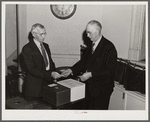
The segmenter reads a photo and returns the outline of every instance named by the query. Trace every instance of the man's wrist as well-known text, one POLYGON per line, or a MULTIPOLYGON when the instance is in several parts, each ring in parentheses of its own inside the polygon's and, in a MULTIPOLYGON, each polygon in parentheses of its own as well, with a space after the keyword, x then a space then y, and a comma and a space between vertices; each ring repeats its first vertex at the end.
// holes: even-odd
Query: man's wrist
POLYGON ((71 73, 70 73, 73 77, 73 72, 70 68, 71 73))
POLYGON ((92 77, 92 72, 89 72, 89 76, 92 77))

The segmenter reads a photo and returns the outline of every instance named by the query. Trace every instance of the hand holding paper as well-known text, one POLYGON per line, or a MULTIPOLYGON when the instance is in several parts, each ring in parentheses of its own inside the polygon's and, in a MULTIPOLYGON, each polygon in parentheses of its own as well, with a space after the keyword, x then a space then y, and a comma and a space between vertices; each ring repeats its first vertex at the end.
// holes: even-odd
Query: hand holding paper
POLYGON ((51 75, 54 79, 57 79, 61 77, 61 75, 60 74, 56 72, 52 72, 51 75))
POLYGON ((70 69, 66 69, 68 70, 64 70, 61 74, 61 76, 68 77, 71 73, 72 75, 72 70, 70 69))
POLYGON ((89 79, 91 76, 92 78, 92 76, 91 72, 87 72, 82 75, 78 77, 82 80, 80 81, 85 81, 89 79))

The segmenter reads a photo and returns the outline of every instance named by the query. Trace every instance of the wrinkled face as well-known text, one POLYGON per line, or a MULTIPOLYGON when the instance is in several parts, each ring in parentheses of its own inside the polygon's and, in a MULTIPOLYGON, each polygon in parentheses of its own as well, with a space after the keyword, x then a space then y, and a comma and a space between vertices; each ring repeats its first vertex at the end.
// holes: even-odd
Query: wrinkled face
POLYGON ((95 25, 88 24, 86 28, 87 38, 88 36, 91 40, 91 41, 95 42, 99 39, 100 35, 100 32, 97 26, 95 25))
POLYGON ((43 28, 41 28, 37 27, 37 28, 33 30, 32 34, 35 40, 40 41, 38 42, 43 42, 46 36, 46 30, 43 28))

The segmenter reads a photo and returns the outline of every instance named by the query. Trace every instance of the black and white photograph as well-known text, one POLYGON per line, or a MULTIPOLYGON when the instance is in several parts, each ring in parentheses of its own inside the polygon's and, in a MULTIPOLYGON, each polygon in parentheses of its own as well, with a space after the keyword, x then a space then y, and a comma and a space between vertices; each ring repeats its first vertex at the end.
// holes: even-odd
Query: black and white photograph
POLYGON ((88 120, 148 120, 148 47, 148 1, 126 1, 122 2, 117 1, 107 2, 101 1, 85 2, 81 1, 59 2, 42 1, 34 2, 20 1, 8 2, 1 2, 2 9, 1 18, 2 45, 1 50, 2 54, 2 83, 2 120, 88 120))

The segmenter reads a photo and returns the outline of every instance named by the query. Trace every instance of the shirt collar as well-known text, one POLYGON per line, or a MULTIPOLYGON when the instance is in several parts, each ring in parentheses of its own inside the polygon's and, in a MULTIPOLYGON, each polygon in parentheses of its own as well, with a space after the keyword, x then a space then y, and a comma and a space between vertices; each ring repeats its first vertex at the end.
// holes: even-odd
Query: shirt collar
POLYGON ((96 48, 100 41, 102 37, 102 34, 99 39, 95 42, 94 48, 96 48))
POLYGON ((37 46, 38 47, 40 47, 40 42, 36 41, 38 40, 33 39, 33 40, 37 46))

